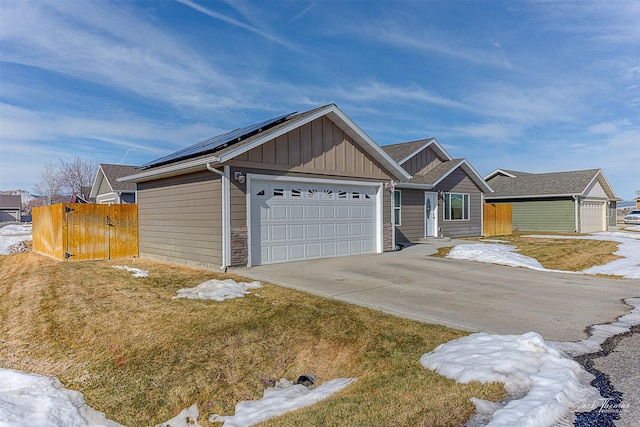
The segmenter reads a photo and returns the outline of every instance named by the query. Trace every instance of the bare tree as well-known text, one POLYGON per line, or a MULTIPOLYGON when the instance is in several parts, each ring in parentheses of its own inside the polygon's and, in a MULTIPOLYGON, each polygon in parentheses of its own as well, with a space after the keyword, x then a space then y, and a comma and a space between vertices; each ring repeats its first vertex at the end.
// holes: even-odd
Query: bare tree
POLYGON ((62 187, 59 170, 54 164, 49 162, 45 164, 40 174, 38 182, 34 185, 34 192, 40 196, 39 201, 40 205, 51 205, 53 198, 59 194, 62 187))
POLYGON ((98 167, 96 162, 80 158, 76 156, 74 159, 68 161, 60 160, 59 174, 62 187, 71 193, 80 196, 86 200, 89 198, 94 178, 98 167))

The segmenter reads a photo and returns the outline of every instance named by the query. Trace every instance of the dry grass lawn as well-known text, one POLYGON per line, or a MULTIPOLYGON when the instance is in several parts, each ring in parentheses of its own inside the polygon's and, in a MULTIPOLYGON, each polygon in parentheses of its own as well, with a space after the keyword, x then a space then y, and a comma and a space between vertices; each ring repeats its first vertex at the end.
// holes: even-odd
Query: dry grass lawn
POLYGON ((502 398, 505 392, 500 384, 481 385, 477 383, 460 385, 421 367, 419 357, 443 342, 463 336, 465 332, 399 319, 379 312, 267 284, 252 295, 222 302, 180 299, 171 300, 179 288, 192 287, 208 279, 232 277, 215 272, 147 261, 58 262, 30 252, 0 257, 0 367, 59 377, 66 387, 83 392, 88 404, 124 426, 149 426, 170 419, 182 409, 197 402, 201 411, 200 424, 209 426, 208 413, 233 414, 237 401, 261 397, 263 389, 282 377, 293 380, 302 374, 313 374, 320 383, 337 377, 359 377, 358 382, 319 404, 262 424, 273 426, 315 425, 332 426, 459 426, 473 413, 472 396, 493 400, 502 398), (148 278, 133 278, 131 273, 111 267, 124 264, 151 271, 148 278))
MULTIPOLYGON (((518 253, 538 260, 542 266, 548 269, 571 271, 581 271, 594 266, 606 264, 622 257, 612 254, 618 249, 618 243, 610 241, 552 238, 543 238, 527 237, 528 234, 563 235, 558 233, 515 233, 511 235, 495 236, 490 239, 501 240, 506 244, 518 247, 518 253)), ((452 248, 443 248, 434 256, 445 257, 452 248)), ((481 242, 484 239, 472 239, 481 242)))

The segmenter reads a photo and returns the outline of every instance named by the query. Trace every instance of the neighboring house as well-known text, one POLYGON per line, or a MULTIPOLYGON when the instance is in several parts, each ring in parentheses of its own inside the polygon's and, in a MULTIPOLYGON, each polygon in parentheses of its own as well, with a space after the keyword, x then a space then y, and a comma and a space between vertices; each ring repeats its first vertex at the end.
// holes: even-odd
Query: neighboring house
POLYGON ((129 182, 119 182, 117 179, 121 177, 131 175, 136 173, 138 168, 134 166, 106 164, 100 164, 89 197, 99 204, 115 204, 136 203, 136 187, 135 183, 129 182))
POLYGON ((483 196, 492 191, 485 181, 465 159, 452 159, 435 138, 384 146, 382 148, 413 177, 395 183, 394 208, 396 241, 401 244, 416 242, 426 237, 450 237, 455 238, 481 236, 483 224, 482 218, 483 196))
POLYGON ((17 222, 21 221, 21 195, 0 195, 0 222, 17 222))
POLYGON ((95 203, 95 198, 91 198, 90 195, 92 187, 82 187, 81 195, 74 192, 71 196, 69 200, 69 203, 79 203, 84 204, 95 203), (83 194, 88 195, 90 196, 83 196, 83 194))
POLYGON ((640 209, 640 197, 639 197, 635 199, 636 207, 636 209, 640 209))
POLYGON ((491 195, 487 195, 485 199, 486 203, 510 203, 512 207, 512 223, 514 230, 527 231, 548 231, 585 233, 603 231, 616 224, 616 203, 621 200, 615 194, 601 170, 596 169, 538 174, 498 169, 485 178, 494 191, 491 195))
POLYGON ((379 253, 393 249, 392 194, 393 182, 408 180, 410 175, 333 103, 310 111, 285 115, 213 137, 149 163, 119 181, 125 183, 136 183, 139 220, 139 249, 141 257, 200 266, 225 268, 234 265, 255 265, 356 254, 379 253))

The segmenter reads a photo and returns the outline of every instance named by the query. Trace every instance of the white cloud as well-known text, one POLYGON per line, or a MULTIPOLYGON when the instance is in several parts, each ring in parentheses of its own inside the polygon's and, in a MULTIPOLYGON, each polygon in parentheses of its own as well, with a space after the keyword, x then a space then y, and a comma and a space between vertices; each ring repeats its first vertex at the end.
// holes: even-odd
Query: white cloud
POLYGON ((419 102, 425 104, 430 104, 453 108, 463 109, 466 107, 459 102, 436 94, 433 94, 418 85, 408 85, 404 86, 392 85, 379 81, 370 81, 366 83, 357 83, 349 87, 339 87, 329 91, 339 98, 348 100, 354 102, 368 102, 372 101, 379 102, 388 102, 405 104, 409 102, 419 102))
POLYGON ((633 125, 629 120, 625 118, 625 119, 616 120, 609 122, 605 122, 590 126, 587 130, 591 133, 597 134, 612 135, 614 134, 623 128, 627 128, 633 125))
POLYGON ((3 51, 3 60, 64 74, 177 105, 192 104, 200 99, 202 90, 213 85, 217 91, 210 91, 208 98, 232 93, 236 89, 233 81, 216 70, 186 43, 174 35, 166 33, 159 28, 148 23, 143 16, 139 17, 127 12, 122 3, 90 2, 60 2, 43 3, 29 2, 12 2, 3 6, 3 28, 0 33, 3 41, 11 41, 12 47, 3 51))

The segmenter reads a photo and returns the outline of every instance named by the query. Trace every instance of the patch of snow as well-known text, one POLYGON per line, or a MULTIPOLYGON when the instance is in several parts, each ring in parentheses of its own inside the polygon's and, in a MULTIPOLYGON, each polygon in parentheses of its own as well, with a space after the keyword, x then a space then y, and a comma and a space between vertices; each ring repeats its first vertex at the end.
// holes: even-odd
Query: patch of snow
POLYGON ((302 385, 294 385, 285 380, 273 387, 265 389, 262 399, 253 401, 243 401, 238 403, 235 408, 235 416, 222 416, 215 413, 209 417, 209 422, 224 422, 223 427, 244 427, 253 425, 286 412, 312 405, 343 389, 355 381, 355 378, 339 378, 326 382, 311 391, 302 385))
POLYGON ((86 404, 81 393, 64 388, 58 379, 49 377, 0 368, 0 425, 15 427, 49 427, 54 426, 77 427, 124 427, 119 424, 106 418, 104 414, 93 409, 86 404))
MULTIPOLYGON (((615 275, 630 279, 640 279, 640 234, 619 231, 617 232, 608 232, 594 233, 587 236, 535 235, 525 236, 535 238, 565 239, 600 240, 612 241, 620 243, 618 249, 614 254, 624 257, 601 266, 594 266, 579 273, 586 274, 602 274, 615 275)), ((546 269, 538 261, 533 258, 525 256, 516 252, 517 248, 512 245, 481 243, 455 245, 446 258, 504 265, 515 267, 522 267, 542 271, 561 272, 575 274, 574 272, 546 269)))
POLYGON ((447 256, 447 258, 462 260, 466 260, 504 265, 516 267, 523 267, 538 270, 546 270, 538 261, 530 257, 525 256, 516 252, 517 248, 511 245, 478 243, 464 244, 454 246, 447 256))
POLYGON ((640 225, 635 225, 631 226, 626 226, 625 225, 624 230, 632 231, 636 231, 640 232, 640 225))
POLYGON ((173 299, 181 298, 194 299, 209 299, 219 301, 227 299, 242 297, 250 292, 247 290, 261 288, 262 284, 258 281, 250 282, 237 282, 231 279, 221 280, 213 279, 208 281, 204 282, 193 288, 185 288, 179 289, 173 299))
MULTIPOLYGON (((49 427, 54 426, 77 427, 125 427, 106 418, 104 414, 86 405, 82 393, 64 388, 59 380, 55 378, 0 368, 0 427, 49 427)), ((311 391, 301 385, 293 385, 285 380, 280 382, 279 387, 269 388, 264 391, 264 396, 261 400, 240 402, 236 406, 236 414, 232 416, 212 416, 216 421, 223 422, 225 426, 249 426, 272 417, 317 403, 349 385, 356 380, 351 378, 330 380, 311 391)), ((202 427, 197 422, 199 415, 197 403, 180 412, 177 416, 165 422, 156 425, 156 427, 202 427)))
POLYGON ((133 273, 135 273, 131 276, 137 278, 144 277, 148 277, 149 273, 150 272, 137 268, 135 268, 127 266, 115 265, 117 266, 113 266, 113 268, 125 270, 133 273))
POLYGON ((589 384, 594 377, 576 362, 566 357, 549 344, 537 333, 531 332, 521 335, 492 335, 484 333, 473 334, 438 346, 433 351, 422 356, 420 361, 424 367, 462 383, 477 381, 483 383, 502 382, 510 398, 501 404, 474 399, 476 405, 485 418, 491 420, 485 425, 494 427, 529 426, 535 427, 551 426, 573 420, 575 412, 587 407, 591 409, 592 403, 600 398, 600 392, 589 384))
POLYGON ((27 235, 31 235, 32 231, 32 224, 10 224, 0 228, 0 236, 20 235, 22 236, 27 235))
POLYGON ((10 248, 14 245, 24 241, 32 240, 32 228, 31 224, 10 224, 0 228, 0 255, 7 255, 11 253, 10 248))
POLYGON ((620 231, 615 232, 605 232, 593 233, 588 236, 555 236, 533 235, 528 237, 572 239, 591 240, 612 241, 620 243, 618 250, 613 254, 624 257, 601 266, 595 266, 582 271, 582 273, 589 274, 604 274, 621 276, 628 279, 640 279, 640 234, 620 231))

